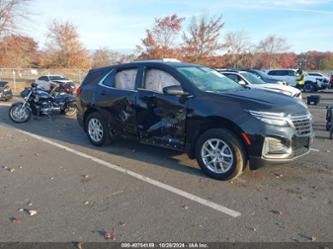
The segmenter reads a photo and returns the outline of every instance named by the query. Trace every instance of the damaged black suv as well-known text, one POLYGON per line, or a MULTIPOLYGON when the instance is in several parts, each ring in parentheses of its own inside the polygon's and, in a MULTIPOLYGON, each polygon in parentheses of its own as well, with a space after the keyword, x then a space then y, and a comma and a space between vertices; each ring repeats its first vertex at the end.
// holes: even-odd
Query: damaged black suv
POLYGON ((288 162, 308 153, 313 136, 311 115, 303 102, 294 98, 266 90, 250 89, 242 86, 224 76, 212 69, 199 65, 164 60, 160 61, 138 61, 132 63, 94 69, 89 72, 78 90, 78 121, 94 145, 100 146, 112 142, 118 138, 133 138, 142 143, 186 152, 190 158, 196 158, 203 172, 212 177, 223 180, 230 179, 241 174, 248 161, 251 169, 256 168, 266 163, 275 163, 288 162))

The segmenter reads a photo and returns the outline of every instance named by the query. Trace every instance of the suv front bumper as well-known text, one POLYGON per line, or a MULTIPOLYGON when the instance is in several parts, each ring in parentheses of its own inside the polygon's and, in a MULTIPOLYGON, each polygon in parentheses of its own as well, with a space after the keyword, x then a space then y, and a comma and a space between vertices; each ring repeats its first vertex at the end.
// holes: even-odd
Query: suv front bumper
POLYGON ((288 147, 288 151, 284 154, 270 154, 269 156, 265 156, 263 152, 261 156, 249 156, 250 166, 251 169, 257 169, 264 166, 274 164, 278 164, 289 163, 294 161, 310 153, 310 148, 313 141, 314 134, 309 135, 311 136, 301 137, 294 136, 290 142, 288 147))

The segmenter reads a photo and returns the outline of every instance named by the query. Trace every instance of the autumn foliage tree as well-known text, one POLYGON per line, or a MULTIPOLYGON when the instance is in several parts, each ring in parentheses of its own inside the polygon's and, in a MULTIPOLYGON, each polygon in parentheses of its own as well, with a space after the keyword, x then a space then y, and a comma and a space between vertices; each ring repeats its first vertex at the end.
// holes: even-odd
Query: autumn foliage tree
POLYGON ((208 64, 212 57, 216 56, 216 52, 220 51, 223 47, 223 45, 219 40, 222 29, 225 26, 222 20, 222 16, 208 18, 207 16, 203 16, 198 20, 197 18, 193 17, 188 27, 187 34, 185 31, 183 34, 183 41, 182 50, 184 54, 184 59, 195 63, 208 64))
POLYGON ((141 40, 141 44, 137 46, 137 50, 140 58, 145 59, 151 59, 171 57, 177 57, 177 49, 175 49, 175 41, 177 38, 182 27, 182 23, 184 20, 184 18, 177 16, 176 14, 168 16, 161 18, 155 18, 154 24, 152 28, 146 30, 146 37, 141 40))
POLYGON ((10 35, 3 38, 0 42, 0 67, 19 68, 35 66, 38 66, 39 62, 38 57, 38 45, 36 41, 29 37, 17 35, 10 35))
POLYGON ((68 22, 59 22, 55 20, 49 27, 47 38, 46 48, 43 52, 42 57, 42 65, 45 67, 73 68, 86 68, 90 67, 90 63, 88 50, 84 48, 79 39, 79 35, 76 28, 72 23, 68 22))

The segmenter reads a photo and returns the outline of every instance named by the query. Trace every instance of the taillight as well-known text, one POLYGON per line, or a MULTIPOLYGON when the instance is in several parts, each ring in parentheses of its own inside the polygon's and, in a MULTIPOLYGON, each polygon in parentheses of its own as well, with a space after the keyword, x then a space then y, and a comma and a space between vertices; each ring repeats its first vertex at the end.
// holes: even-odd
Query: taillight
POLYGON ((79 96, 81 92, 81 87, 79 86, 76 90, 76 95, 79 96))

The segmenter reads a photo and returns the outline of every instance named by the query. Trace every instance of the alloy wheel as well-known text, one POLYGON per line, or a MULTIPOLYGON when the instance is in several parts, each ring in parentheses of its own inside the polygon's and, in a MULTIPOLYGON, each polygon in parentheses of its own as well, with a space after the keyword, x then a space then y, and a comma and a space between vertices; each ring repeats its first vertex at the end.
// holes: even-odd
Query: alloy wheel
POLYGON ((211 138, 213 139, 208 139, 202 146, 201 150, 201 154, 202 160, 205 165, 208 169, 214 173, 219 174, 225 173, 230 170, 232 166, 234 161, 234 157, 233 153, 231 149, 227 143, 221 139, 215 138, 211 138))
POLYGON ((100 120, 96 118, 93 118, 89 120, 88 127, 88 132, 90 137, 94 142, 98 143, 103 139, 104 131, 103 126, 100 120))

